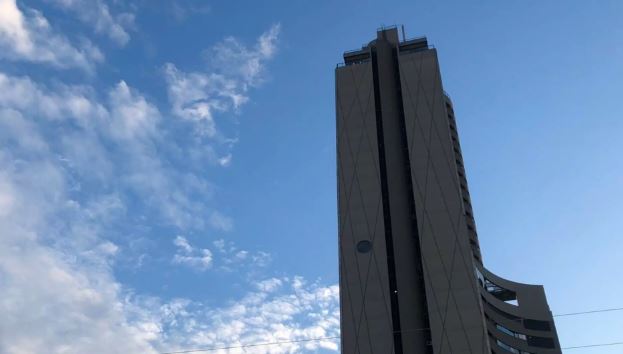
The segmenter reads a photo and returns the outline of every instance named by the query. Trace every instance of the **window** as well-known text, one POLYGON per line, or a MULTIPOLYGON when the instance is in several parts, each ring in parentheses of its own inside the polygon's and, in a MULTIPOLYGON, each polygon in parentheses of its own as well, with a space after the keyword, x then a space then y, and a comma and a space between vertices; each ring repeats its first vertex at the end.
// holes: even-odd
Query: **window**
POLYGON ((475 272, 480 284, 487 292, 500 300, 512 305, 518 306, 517 297, 515 292, 511 290, 498 285, 492 281, 488 279, 475 267, 475 272))
POLYGON ((533 354, 533 353, 517 349, 499 340, 496 340, 497 345, 502 348, 509 352, 516 354, 533 354))
POLYGON ((551 330, 550 323, 547 321, 528 319, 524 319, 524 327, 528 329, 544 331, 549 331, 551 330))
POLYGON ((555 347, 555 343, 553 339, 551 338, 532 336, 528 336, 528 345, 536 347, 547 348, 554 349, 555 347))
POLYGON ((370 241, 366 240, 361 240, 363 241, 358 242, 356 247, 358 252, 363 253, 369 253, 372 248, 372 244, 370 241))
POLYGON ((510 320, 515 321, 521 321, 521 318, 501 310, 496 307, 488 302, 486 298, 483 297, 485 296, 481 296, 483 302, 487 307, 487 308, 500 315, 510 320))
POLYGON ((521 353, 515 348, 510 346, 503 342, 499 340, 496 340, 497 345, 502 348, 508 351, 513 353, 517 354, 521 353))
POLYGON ((496 328, 500 331, 508 335, 525 341, 526 339, 527 341, 527 336, 524 334, 518 333, 511 330, 501 325, 497 324, 496 323, 496 328))
POLYGON ((475 269, 475 274, 480 285, 480 286, 484 288, 485 280, 484 276, 476 267, 475 269))

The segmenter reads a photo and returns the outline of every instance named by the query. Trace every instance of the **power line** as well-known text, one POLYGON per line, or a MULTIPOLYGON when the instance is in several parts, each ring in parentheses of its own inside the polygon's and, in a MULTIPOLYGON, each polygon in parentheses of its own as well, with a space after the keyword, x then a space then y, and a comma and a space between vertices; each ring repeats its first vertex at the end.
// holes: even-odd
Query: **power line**
POLYGON ((613 342, 613 343, 593 344, 590 345, 576 346, 562 348, 560 348, 565 350, 572 349, 576 349, 594 347, 612 346, 619 345, 623 345, 623 342, 613 342))
MULTIPOLYGON (((329 337, 323 337, 303 339, 271 342, 257 343, 242 345, 196 349, 192 349, 177 351, 172 351, 160 353, 161 354, 181 354, 196 353, 216 351, 221 350, 240 349, 263 346, 267 346, 299 343, 310 342, 339 339, 341 336, 331 336, 329 337)), ((588 314, 610 312, 623 310, 623 306, 619 308, 602 309, 589 311, 568 313, 553 315, 553 317, 557 317, 574 316, 588 314)), ((623 345, 623 342, 614 342, 612 343, 591 344, 589 345, 575 346, 560 348, 564 350, 610 346, 623 345)), ((423 328, 421 329, 416 329, 404 330, 400 332, 407 332, 429 330, 429 328, 423 328)))
POLYGON ((570 316, 587 314, 598 313, 615 311, 619 311, 623 310, 623 307, 619 308, 605 309, 589 311, 581 312, 569 313, 563 314, 553 315, 553 317, 559 317, 570 316))
MULTIPOLYGON (((219 347, 199 349, 191 349, 179 351, 172 351, 160 353, 161 354, 181 354, 190 353, 205 352, 221 350, 236 349, 240 349, 252 347, 265 346, 275 345, 290 344, 296 343, 318 341, 339 339, 341 336, 331 336, 329 337, 323 337, 293 340, 270 342, 248 344, 246 345, 240 345, 223 347, 219 347)), ((398 331, 392 331, 392 333, 400 332, 405 333, 413 332, 430 330, 430 328, 417 328, 413 329, 410 329, 398 331)))
POLYGON ((164 352, 160 354, 178 354, 193 353, 215 351, 219 350, 240 349, 252 347, 264 346, 277 345, 298 343, 315 341, 332 340, 339 339, 339 336, 334 336, 330 337, 324 337, 304 339, 284 341, 271 342, 259 343, 243 345, 209 348, 199 349, 194 349, 178 351, 164 352))
MULTIPOLYGON (((339 339, 339 336, 333 336, 331 337, 324 337, 305 339, 285 341, 273 342, 260 343, 244 345, 221 347, 209 348, 197 349, 193 349, 180 351, 176 351, 164 352, 160 354, 182 354, 195 353, 215 351, 219 350, 242 349, 252 347, 264 346, 277 345, 298 343, 315 341, 332 340, 339 339)), ((585 345, 577 346, 565 347, 561 348, 562 350, 579 349, 586 348, 599 347, 612 346, 623 345, 623 342, 614 342, 612 343, 606 343, 585 345)))
MULTIPOLYGON (((161 354, 181 354, 190 353, 205 352, 221 350, 238 349, 253 347, 274 345, 291 344, 305 342, 319 341, 328 340, 332 340, 339 339, 341 336, 331 336, 329 337, 323 337, 293 340, 270 342, 248 344, 246 345, 241 345, 222 347, 207 348, 199 349, 192 349, 177 351, 172 351, 160 353, 161 354)), ((402 333, 421 331, 429 330, 431 328, 417 328, 415 329, 410 329, 399 331, 402 333)), ((399 332, 397 331, 393 331, 393 333, 399 332)))

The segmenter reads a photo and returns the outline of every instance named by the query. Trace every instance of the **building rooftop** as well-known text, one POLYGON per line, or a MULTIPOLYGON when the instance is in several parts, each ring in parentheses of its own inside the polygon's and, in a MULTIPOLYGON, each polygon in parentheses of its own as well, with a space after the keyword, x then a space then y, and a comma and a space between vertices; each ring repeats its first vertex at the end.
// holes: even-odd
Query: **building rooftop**
POLYGON ((396 25, 390 27, 383 27, 377 30, 377 39, 373 40, 366 45, 363 45, 361 49, 352 50, 344 52, 343 56, 345 65, 349 65, 367 61, 370 57, 370 49, 375 45, 377 40, 382 39, 398 46, 400 52, 410 52, 431 49, 427 42, 427 38, 425 36, 405 39, 403 30, 403 37, 401 42, 396 25))

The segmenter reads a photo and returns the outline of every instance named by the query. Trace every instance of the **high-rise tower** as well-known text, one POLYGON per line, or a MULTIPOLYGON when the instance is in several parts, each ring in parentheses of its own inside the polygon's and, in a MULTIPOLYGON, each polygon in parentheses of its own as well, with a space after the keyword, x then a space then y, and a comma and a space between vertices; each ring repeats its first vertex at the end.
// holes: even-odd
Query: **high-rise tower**
POLYGON ((496 276, 483 266, 451 100, 442 87, 436 50, 428 45, 426 37, 400 41, 395 27, 377 31, 377 38, 361 49, 344 53, 344 64, 336 68, 336 95, 341 327, 342 354, 507 353, 524 354, 561 353, 555 327, 542 286, 516 283, 496 276))

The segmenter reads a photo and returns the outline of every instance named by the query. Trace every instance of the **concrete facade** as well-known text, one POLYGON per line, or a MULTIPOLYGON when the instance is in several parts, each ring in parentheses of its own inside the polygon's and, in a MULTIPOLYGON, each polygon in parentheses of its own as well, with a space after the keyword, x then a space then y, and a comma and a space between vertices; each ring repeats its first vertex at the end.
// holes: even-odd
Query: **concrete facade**
POLYGON ((360 50, 344 53, 345 64, 336 69, 336 92, 340 282, 342 353, 514 353, 518 354, 561 353, 554 325, 542 287, 511 282, 497 277, 483 267, 451 100, 443 91, 436 50, 429 47, 425 37, 400 42, 396 28, 378 30, 377 38, 360 50))

